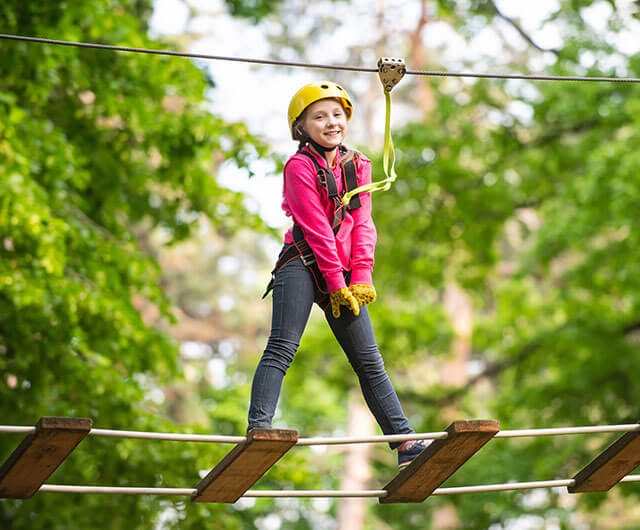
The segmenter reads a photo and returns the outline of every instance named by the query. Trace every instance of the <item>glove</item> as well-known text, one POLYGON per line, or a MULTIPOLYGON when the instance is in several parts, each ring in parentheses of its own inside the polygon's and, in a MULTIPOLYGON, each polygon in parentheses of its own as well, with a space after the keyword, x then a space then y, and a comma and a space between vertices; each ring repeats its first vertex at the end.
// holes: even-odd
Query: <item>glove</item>
POLYGON ((345 287, 330 293, 330 300, 333 317, 338 319, 340 316, 340 306, 343 305, 350 309, 357 317, 359 314, 359 306, 358 302, 351 293, 348 288, 345 287))
POLYGON ((348 287, 349 291, 357 301, 360 306, 366 305, 375 301, 377 296, 375 289, 372 285, 362 284, 354 284, 348 287))

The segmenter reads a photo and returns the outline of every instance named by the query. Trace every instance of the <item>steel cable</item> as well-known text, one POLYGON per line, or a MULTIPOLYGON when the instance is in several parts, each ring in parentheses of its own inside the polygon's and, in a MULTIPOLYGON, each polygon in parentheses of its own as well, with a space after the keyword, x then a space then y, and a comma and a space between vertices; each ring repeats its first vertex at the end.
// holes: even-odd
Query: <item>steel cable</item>
MULTIPOLYGON (((160 55, 212 60, 229 61, 268 65, 351 71, 357 72, 378 73, 378 68, 361 67, 348 65, 341 65, 287 61, 205 54, 120 46, 92 43, 79 42, 6 34, 0 34, 0 39, 67 46, 160 55)), ((406 70, 406 75, 414 75, 439 77, 481 78, 498 79, 513 79, 539 81, 607 82, 634 83, 640 83, 640 78, 608 77, 573 76, 532 75, 516 74, 496 74, 463 72, 406 70)))

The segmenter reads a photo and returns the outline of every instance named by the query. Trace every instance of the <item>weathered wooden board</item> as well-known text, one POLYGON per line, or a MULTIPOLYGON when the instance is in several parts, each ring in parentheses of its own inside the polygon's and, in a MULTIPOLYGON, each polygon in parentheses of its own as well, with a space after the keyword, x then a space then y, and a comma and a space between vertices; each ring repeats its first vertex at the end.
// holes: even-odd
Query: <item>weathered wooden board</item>
POLYGON ((36 425, 36 432, 25 437, 19 445, 0 468, 0 497, 24 499, 31 497, 91 430, 92 420, 87 418, 42 417, 36 425))
POLYGON ((248 433, 246 441, 238 445, 233 449, 196 486, 198 493, 191 499, 195 502, 207 502, 234 503, 288 451, 297 442, 298 432, 294 430, 255 428, 248 433))
POLYGON ((415 503, 424 501, 431 493, 459 469, 466 461, 499 432, 499 422, 495 420, 472 420, 468 421, 455 421, 446 429, 448 437, 442 440, 434 440, 409 466, 404 469, 389 483, 383 488, 388 492, 387 496, 380 498, 380 503, 415 503))
POLYGON ((636 431, 626 433, 598 456, 584 468, 574 477, 575 485, 567 489, 571 493, 576 493, 602 491, 607 491, 620 481, 624 477, 640 465, 640 432, 636 431))

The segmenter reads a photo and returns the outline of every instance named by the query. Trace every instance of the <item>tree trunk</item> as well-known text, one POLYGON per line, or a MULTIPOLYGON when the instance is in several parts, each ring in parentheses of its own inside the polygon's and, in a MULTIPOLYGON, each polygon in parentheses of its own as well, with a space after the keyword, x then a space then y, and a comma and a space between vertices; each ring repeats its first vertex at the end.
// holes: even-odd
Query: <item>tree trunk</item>
MULTIPOLYGON (((422 40, 422 33, 428 21, 427 10, 427 0, 421 0, 421 14, 415 29, 411 34, 410 53, 410 68, 417 70, 424 69, 427 65, 426 50, 422 40)), ((434 107, 434 100, 427 76, 417 76, 416 104, 420 112, 421 116, 426 116, 434 107)))
POLYGON ((444 386, 463 386, 467 381, 466 365, 471 355, 471 339, 473 319, 471 301, 467 294, 456 283, 448 283, 445 289, 444 296, 444 308, 451 322, 455 335, 452 345, 452 354, 451 359, 444 367, 441 374, 441 381, 444 386))
MULTIPOLYGON (((444 308, 451 322, 455 335, 452 344, 452 353, 451 360, 444 365, 441 371, 441 383, 446 386, 459 387, 464 385, 468 379, 466 367, 471 355, 471 339, 473 319, 471 301, 467 294, 455 283, 451 282, 446 286, 444 294, 444 308)), ((460 528, 460 522, 457 517, 455 508, 448 503, 435 511, 433 520, 434 528, 445 530, 460 528)), ((450 420, 461 419, 457 417, 457 410, 454 404, 443 410, 443 416, 450 420)))
MULTIPOLYGON (((371 449, 371 444, 352 444, 347 446, 345 457, 344 472, 341 483, 341 490, 366 490, 371 477, 370 459, 371 449)), ((375 434, 375 422, 369 410, 364 403, 359 391, 353 390, 349 396, 347 436, 370 436, 375 434)), ((367 499, 361 498, 345 498, 340 503, 338 511, 338 530, 362 530, 364 526, 367 509, 367 499)))

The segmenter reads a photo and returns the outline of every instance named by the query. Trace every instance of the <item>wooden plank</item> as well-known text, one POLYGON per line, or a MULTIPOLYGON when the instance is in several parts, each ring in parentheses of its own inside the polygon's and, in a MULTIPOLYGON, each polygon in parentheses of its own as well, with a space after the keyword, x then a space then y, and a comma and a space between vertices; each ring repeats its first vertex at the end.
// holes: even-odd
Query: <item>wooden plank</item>
POLYGON ((10 498, 25 499, 31 497, 91 430, 92 420, 87 418, 47 417, 41 417, 36 426, 36 432, 25 437, 19 445, 4 463, 0 469, 0 498, 10 498))
POLYGON ((191 498, 195 502, 209 502, 234 503, 288 451, 297 442, 298 432, 294 430, 254 428, 248 433, 247 440, 234 448, 196 486, 198 493, 191 498))
POLYGON ((586 466, 574 477, 575 485, 567 489, 571 493, 576 493, 602 491, 607 491, 640 465, 640 431, 627 432, 586 466))
POLYGON ((472 420, 468 421, 455 421, 446 429, 448 437, 442 440, 434 440, 409 466, 404 469, 390 482, 383 488, 388 492, 387 496, 380 498, 380 503, 415 503, 422 502, 438 487, 443 483, 475 453, 499 432, 499 422, 495 420, 472 420))

